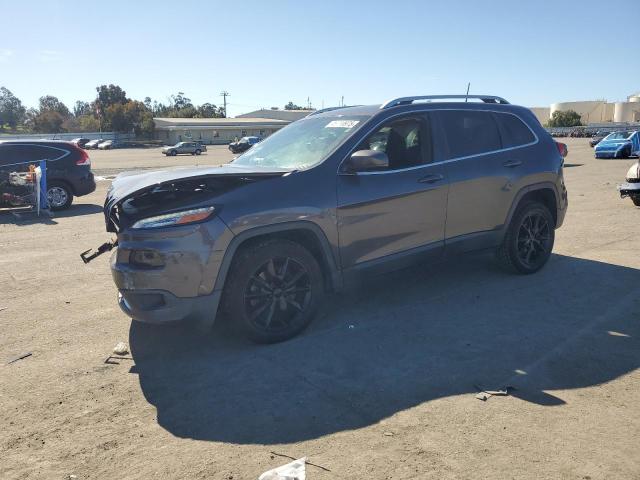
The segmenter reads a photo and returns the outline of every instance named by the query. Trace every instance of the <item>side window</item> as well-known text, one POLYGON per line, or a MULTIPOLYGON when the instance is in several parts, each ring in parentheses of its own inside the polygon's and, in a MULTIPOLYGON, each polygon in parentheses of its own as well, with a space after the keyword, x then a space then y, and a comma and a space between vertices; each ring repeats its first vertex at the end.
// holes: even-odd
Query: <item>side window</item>
POLYGON ((502 148, 498 127, 491 112, 464 110, 439 111, 448 145, 451 158, 456 158, 485 153, 498 150, 502 148))
POLYGON ((399 120, 386 124, 370 135, 360 144, 357 150, 375 150, 385 152, 389 159, 389 166, 387 170, 397 170, 421 165, 430 162, 430 153, 429 136, 426 129, 426 121, 421 118, 409 118, 399 120))
POLYGON ((496 112, 495 117, 502 131, 502 140, 504 147, 514 147, 528 144, 534 141, 535 137, 529 128, 517 116, 509 114, 497 113, 496 112))
POLYGON ((0 145, 0 165, 5 165, 29 162, 35 162, 41 160, 54 160, 65 156, 66 152, 61 149, 50 148, 42 145, 21 145, 16 144, 12 145, 0 145))

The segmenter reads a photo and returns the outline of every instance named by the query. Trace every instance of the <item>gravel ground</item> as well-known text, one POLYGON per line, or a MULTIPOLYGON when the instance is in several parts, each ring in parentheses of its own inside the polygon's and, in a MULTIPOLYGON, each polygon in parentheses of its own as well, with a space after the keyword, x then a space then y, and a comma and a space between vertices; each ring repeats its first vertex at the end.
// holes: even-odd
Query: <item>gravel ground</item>
MULTIPOLYGON (((571 201, 564 226, 557 232, 555 253, 544 270, 533 276, 513 276, 496 269, 491 258, 480 254, 433 267, 420 266, 370 281, 359 289, 328 297, 321 314, 304 335, 283 344, 257 347, 235 337, 223 321, 206 337, 179 327, 160 328, 134 324, 118 309, 106 255, 85 266, 78 254, 107 240, 100 206, 110 181, 103 180, 94 194, 78 199, 70 211, 48 220, 15 222, 10 216, 0 217, 0 364, 0 479, 106 479, 256 479, 261 472, 289 461, 269 452, 301 457, 332 471, 307 466, 307 479, 464 479, 469 478, 640 479, 640 294, 639 210, 614 190, 633 160, 595 160, 586 139, 568 140, 570 151, 565 175, 571 201), (474 384, 492 389, 507 385, 518 388, 509 396, 477 400, 474 384), (128 342, 133 355, 104 363, 118 341, 128 342), (8 360, 27 351, 33 355, 7 366, 8 360)), ((107 176, 127 168, 163 167, 196 162, 222 163, 232 157, 223 147, 212 147, 206 156, 165 158, 156 150, 121 150, 91 153, 97 175, 107 176)))

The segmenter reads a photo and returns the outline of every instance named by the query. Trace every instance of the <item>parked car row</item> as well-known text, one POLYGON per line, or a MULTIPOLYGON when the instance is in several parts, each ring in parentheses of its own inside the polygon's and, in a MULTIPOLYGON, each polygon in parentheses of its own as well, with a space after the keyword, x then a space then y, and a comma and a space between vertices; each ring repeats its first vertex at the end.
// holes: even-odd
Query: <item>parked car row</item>
POLYGON ((75 139, 70 142, 81 148, 88 149, 96 149, 105 150, 110 149, 114 147, 114 140, 106 140, 101 138, 92 140, 87 138, 80 137, 75 139))

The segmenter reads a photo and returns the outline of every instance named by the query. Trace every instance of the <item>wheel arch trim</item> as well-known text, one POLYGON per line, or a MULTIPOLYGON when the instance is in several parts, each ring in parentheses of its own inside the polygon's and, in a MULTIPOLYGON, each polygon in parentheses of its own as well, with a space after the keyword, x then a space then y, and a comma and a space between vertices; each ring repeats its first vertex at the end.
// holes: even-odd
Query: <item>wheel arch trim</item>
POLYGON ((554 216, 555 219, 558 215, 559 210, 561 210, 560 205, 559 196, 556 185, 551 182, 543 182, 539 183, 528 185, 520 189, 513 199, 512 203, 507 215, 503 228, 506 231, 514 215, 522 200, 527 194, 544 190, 551 190, 554 196, 556 209, 556 212, 551 212, 554 216))
POLYGON ((303 230, 312 234, 319 243, 325 265, 320 265, 323 270, 327 269, 329 283, 336 290, 342 288, 343 283, 342 274, 336 261, 335 255, 325 234, 321 228, 313 222, 305 221, 292 221, 271 225, 255 227, 239 233, 231 240, 224 254, 214 286, 214 290, 222 290, 225 286, 232 262, 239 248, 248 241, 259 237, 279 234, 303 230))

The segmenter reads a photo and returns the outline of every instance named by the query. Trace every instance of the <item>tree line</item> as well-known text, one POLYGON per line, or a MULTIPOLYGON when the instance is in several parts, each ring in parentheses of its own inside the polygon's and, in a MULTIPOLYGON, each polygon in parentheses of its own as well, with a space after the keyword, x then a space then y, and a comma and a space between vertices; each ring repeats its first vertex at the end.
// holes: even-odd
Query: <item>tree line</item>
POLYGON ((114 84, 96 86, 96 97, 92 102, 76 101, 71 110, 55 96, 47 95, 40 97, 37 108, 26 108, 20 100, 11 91, 4 87, 0 87, 0 132, 25 133, 48 133, 114 131, 124 133, 133 133, 141 137, 152 137, 154 128, 153 117, 210 118, 222 118, 227 115, 223 108, 207 102, 196 106, 182 91, 170 96, 167 103, 153 101, 149 96, 142 101, 130 99, 122 88, 114 84))

